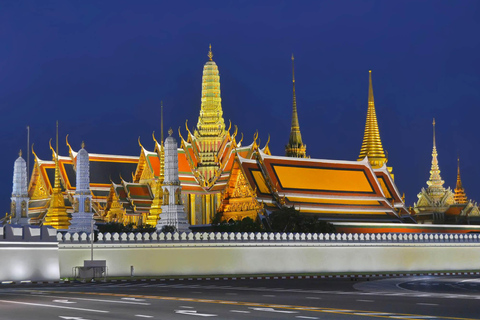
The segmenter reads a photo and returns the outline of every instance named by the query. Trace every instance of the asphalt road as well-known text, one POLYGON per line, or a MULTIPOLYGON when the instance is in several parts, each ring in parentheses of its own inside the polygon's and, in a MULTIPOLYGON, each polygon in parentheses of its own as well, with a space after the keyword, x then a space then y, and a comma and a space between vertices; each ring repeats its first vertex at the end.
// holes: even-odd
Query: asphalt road
POLYGON ((205 318, 230 319, 359 319, 480 319, 480 277, 455 276, 447 277, 424 277, 392 278, 380 280, 321 279, 213 280, 188 280, 129 282, 107 282, 48 285, 0 285, 0 319, 49 319, 92 320, 115 319, 186 319, 205 318))

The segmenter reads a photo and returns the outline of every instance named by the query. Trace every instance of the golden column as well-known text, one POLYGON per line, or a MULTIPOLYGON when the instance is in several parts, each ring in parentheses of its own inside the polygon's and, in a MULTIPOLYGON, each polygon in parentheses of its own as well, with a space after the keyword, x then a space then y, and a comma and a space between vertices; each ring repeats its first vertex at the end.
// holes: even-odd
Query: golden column
POLYGON ((68 229, 70 222, 71 217, 66 211, 64 197, 61 189, 60 174, 59 164, 58 157, 58 120, 56 126, 56 139, 55 164, 55 175, 54 186, 52 196, 50 201, 50 205, 44 220, 43 225, 52 226, 57 229, 68 229))
POLYGON ((294 55, 292 53, 292 70, 293 92, 293 98, 292 115, 291 130, 289 142, 286 146, 286 157, 306 158, 306 145, 303 144, 299 124, 298 116, 297 112, 296 95, 295 87, 294 64, 294 55))

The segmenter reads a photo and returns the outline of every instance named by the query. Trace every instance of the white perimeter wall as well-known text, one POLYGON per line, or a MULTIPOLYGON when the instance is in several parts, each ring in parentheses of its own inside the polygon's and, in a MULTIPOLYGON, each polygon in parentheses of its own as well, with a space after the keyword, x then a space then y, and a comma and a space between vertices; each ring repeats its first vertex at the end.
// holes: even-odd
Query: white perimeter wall
MULTIPOLYGON (((139 234, 105 235, 94 245, 94 260, 107 260, 108 276, 130 276, 130 266, 134 266, 136 276, 191 275, 262 274, 345 272, 391 272, 480 270, 480 239, 478 235, 392 235, 380 234, 369 236, 362 235, 272 234, 247 234, 197 233, 177 235, 163 234, 143 235, 139 234)), ((75 237, 66 239, 59 235, 59 247, 60 273, 63 278, 71 276, 73 267, 83 265, 83 260, 90 260, 90 247, 87 237, 84 233, 75 237)))
POLYGON ((0 227, 0 281, 23 281, 27 280, 34 281, 56 281, 60 278, 59 265, 58 244, 56 236, 57 232, 54 228, 26 226, 8 225, 4 227, 0 227))

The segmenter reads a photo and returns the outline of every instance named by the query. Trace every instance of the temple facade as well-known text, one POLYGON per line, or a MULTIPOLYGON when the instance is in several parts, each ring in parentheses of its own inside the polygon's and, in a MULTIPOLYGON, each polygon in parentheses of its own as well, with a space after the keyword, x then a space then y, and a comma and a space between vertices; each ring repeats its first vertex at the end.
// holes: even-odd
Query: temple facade
POLYGON ((419 200, 413 205, 412 213, 418 223, 433 223, 437 224, 452 223, 469 223, 470 220, 480 222, 480 212, 477 204, 471 200, 467 200, 465 192, 463 188, 460 176, 460 166, 458 161, 457 185, 455 189, 455 193, 449 188, 444 187, 444 180, 441 178, 436 145, 435 128, 435 118, 433 121, 433 144, 431 168, 430 173, 430 177, 427 183, 428 188, 422 188, 420 192, 417 196, 419 200))

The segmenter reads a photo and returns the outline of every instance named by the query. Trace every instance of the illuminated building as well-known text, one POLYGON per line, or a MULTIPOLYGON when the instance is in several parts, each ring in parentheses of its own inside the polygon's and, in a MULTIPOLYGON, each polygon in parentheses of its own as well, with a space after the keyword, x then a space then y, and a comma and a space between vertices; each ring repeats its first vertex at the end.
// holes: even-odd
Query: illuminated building
POLYGON ((432 161, 429 180, 427 182, 428 187, 422 189, 418 195, 418 201, 414 205, 413 212, 418 223, 466 223, 471 218, 478 220, 480 213, 477 204, 467 200, 460 178, 460 168, 458 163, 457 186, 455 193, 449 188, 443 187, 444 183, 440 175, 440 170, 438 162, 438 156, 435 137, 435 118, 433 121, 433 140, 432 161))

